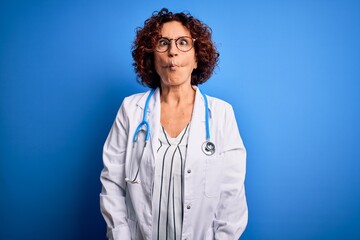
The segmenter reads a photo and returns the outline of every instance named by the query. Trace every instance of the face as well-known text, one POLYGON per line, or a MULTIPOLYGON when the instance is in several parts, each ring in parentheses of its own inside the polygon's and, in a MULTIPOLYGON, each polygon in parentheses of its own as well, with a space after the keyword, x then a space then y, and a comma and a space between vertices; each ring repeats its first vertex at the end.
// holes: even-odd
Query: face
MULTIPOLYGON (((197 63, 195 55, 195 49, 193 48, 186 52, 182 52, 177 48, 174 40, 172 40, 168 50, 160 53, 154 50, 154 57, 155 69, 161 79, 161 85, 170 87, 173 86, 177 86, 186 84, 191 85, 191 74, 193 70, 197 67, 197 63)), ((163 24, 160 33, 163 38, 172 39, 176 39, 184 36, 191 37, 189 30, 179 22, 175 21, 171 21, 163 24)))

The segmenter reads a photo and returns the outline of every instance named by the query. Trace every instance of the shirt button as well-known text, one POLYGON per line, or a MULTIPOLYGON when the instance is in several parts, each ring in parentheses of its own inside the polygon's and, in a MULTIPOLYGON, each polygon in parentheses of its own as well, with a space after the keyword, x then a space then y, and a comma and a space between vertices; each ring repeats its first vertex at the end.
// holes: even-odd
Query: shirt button
POLYGON ((188 168, 187 173, 191 173, 191 170, 189 169, 188 168))
POLYGON ((191 209, 191 206, 189 205, 187 205, 187 209, 191 209))

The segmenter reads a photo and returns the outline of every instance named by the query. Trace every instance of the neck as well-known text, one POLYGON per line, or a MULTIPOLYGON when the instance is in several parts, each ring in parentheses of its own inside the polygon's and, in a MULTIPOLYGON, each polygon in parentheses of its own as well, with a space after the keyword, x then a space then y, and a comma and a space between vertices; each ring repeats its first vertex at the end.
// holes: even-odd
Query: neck
POLYGON ((161 102, 173 105, 179 105, 183 103, 193 103, 195 98, 195 94, 196 92, 194 88, 190 85, 186 85, 186 86, 175 86, 168 87, 170 86, 161 86, 161 102))

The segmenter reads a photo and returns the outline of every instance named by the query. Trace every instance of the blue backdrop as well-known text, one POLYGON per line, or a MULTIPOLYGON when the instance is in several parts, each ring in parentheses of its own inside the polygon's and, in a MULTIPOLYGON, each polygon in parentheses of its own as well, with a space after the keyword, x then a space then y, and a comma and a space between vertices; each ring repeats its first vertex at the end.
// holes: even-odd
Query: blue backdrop
POLYGON ((343 0, 267 1, 229 1, 149 0, 127 1, 65 0, 61 1, 43 0, 3 0, 0 4, 0 159, 0 239, 8 240, 19 239, 35 240, 44 239, 105 239, 105 224, 99 212, 100 172, 102 168, 101 156, 102 146, 124 96, 147 89, 137 84, 132 67, 130 47, 135 35, 135 31, 153 11, 165 6, 174 11, 186 10, 212 27, 214 40, 221 54, 220 64, 211 80, 202 87, 206 93, 226 100, 234 106, 241 134, 248 151, 246 188, 249 207, 249 223, 242 240, 360 239, 360 161, 359 144, 360 128, 360 2, 343 0))

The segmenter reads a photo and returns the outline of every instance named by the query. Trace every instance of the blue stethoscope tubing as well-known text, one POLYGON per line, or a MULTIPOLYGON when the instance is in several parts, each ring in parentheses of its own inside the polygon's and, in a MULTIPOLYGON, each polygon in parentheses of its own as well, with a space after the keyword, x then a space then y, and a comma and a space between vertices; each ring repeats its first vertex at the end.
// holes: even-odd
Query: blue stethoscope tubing
POLYGON ((144 126, 145 124, 146 129, 146 133, 145 142, 148 142, 150 134, 150 126, 148 120, 147 122, 147 117, 149 105, 150 100, 155 91, 155 89, 152 89, 148 96, 145 104, 143 118, 142 120, 136 129, 133 138, 133 142, 136 142, 138 133, 139 133, 143 125, 144 126))
MULTIPOLYGON (((141 155, 141 157, 139 165, 140 166, 143 155, 150 137, 150 126, 148 121, 147 118, 149 106, 150 101, 156 89, 152 89, 149 94, 145 103, 144 111, 142 120, 134 132, 133 141, 134 144, 137 140, 138 135, 143 126, 145 126, 145 143, 143 151, 141 155)), ((203 97, 205 104, 205 119, 206 137, 206 141, 202 144, 202 149, 205 154, 209 156, 214 154, 215 150, 215 145, 210 140, 209 114, 208 100, 206 95, 201 91, 200 92, 203 97)), ((140 180, 137 180, 140 168, 139 166, 138 168, 134 178, 133 179, 125 178, 126 183, 127 182, 134 183, 140 183, 140 180)))
POLYGON ((215 152, 215 145, 214 143, 210 141, 210 136, 209 117, 209 113, 208 100, 205 94, 201 91, 199 92, 202 94, 205 104, 205 118, 206 136, 206 140, 203 144, 202 147, 203 152, 207 155, 209 156, 214 154, 215 152))
POLYGON ((208 101, 206 96, 201 90, 200 92, 203 96, 203 98, 205 102, 205 120, 206 124, 205 122, 206 132, 206 140, 209 141, 210 141, 210 136, 209 119, 209 114, 208 101))

